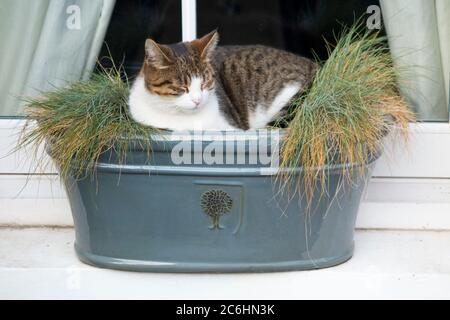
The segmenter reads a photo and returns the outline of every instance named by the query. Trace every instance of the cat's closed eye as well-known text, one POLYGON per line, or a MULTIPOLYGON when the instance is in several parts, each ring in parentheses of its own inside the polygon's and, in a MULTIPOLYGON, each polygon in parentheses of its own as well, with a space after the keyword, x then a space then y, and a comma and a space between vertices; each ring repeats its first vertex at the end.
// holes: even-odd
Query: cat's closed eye
POLYGON ((201 87, 202 90, 209 90, 213 89, 214 85, 214 82, 212 81, 208 81, 206 82, 202 82, 201 87))
POLYGON ((170 95, 173 96, 179 96, 185 93, 186 92, 182 89, 176 89, 178 90, 174 90, 170 92, 170 95))
POLYGON ((161 96, 179 96, 187 92, 188 92, 188 90, 186 86, 181 86, 178 84, 168 80, 148 84, 147 87, 149 91, 161 96))

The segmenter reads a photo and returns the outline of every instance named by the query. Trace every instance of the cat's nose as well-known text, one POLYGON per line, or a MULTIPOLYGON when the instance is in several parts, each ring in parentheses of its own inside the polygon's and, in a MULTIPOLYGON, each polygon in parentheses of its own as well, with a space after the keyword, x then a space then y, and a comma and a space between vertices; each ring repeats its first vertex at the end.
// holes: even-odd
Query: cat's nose
POLYGON ((194 96, 196 97, 191 97, 192 102, 197 106, 201 103, 201 96, 194 96))

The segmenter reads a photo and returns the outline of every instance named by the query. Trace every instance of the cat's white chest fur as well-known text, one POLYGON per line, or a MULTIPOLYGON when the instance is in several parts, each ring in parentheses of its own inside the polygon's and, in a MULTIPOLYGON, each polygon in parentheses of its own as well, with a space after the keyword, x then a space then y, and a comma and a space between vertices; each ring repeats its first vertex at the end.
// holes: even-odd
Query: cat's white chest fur
POLYGON ((130 112, 134 120, 142 124, 159 128, 175 130, 232 130, 236 128, 229 124, 227 120, 220 111, 218 99, 214 91, 210 92, 207 99, 198 110, 193 110, 189 112, 177 110, 176 105, 176 101, 150 93, 145 87, 144 79, 141 75, 135 81, 130 91, 129 104, 130 112))

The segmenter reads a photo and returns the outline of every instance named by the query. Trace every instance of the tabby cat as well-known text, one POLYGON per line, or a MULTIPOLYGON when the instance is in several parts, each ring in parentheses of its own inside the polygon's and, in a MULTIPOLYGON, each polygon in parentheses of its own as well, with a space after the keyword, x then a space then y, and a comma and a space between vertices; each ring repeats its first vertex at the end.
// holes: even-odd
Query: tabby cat
POLYGON ((217 46, 219 37, 218 32, 214 31, 199 39, 170 45, 163 45, 147 38, 145 45, 145 59, 140 72, 133 84, 130 92, 129 105, 132 118, 140 124, 171 130, 215 130, 252 129, 263 128, 282 114, 295 96, 302 93, 310 84, 317 68, 315 63, 308 59, 294 54, 273 48, 258 45, 244 46, 217 46))

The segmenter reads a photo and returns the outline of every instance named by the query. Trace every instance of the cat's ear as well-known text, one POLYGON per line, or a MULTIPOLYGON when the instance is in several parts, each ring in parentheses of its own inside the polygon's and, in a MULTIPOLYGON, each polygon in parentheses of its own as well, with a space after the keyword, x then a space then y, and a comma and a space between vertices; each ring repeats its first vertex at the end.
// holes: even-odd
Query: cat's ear
POLYGON ((217 29, 198 39, 194 40, 191 42, 193 46, 197 49, 200 54, 201 58, 209 58, 212 53, 216 47, 218 43, 219 39, 219 35, 217 29))
POLYGON ((157 43, 151 39, 147 39, 145 43, 145 60, 153 66, 159 69, 164 69, 168 67, 172 63, 172 59, 171 50, 167 47, 163 45, 157 43))

